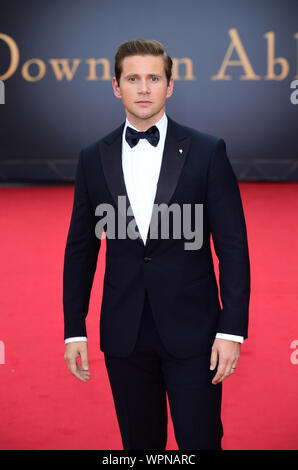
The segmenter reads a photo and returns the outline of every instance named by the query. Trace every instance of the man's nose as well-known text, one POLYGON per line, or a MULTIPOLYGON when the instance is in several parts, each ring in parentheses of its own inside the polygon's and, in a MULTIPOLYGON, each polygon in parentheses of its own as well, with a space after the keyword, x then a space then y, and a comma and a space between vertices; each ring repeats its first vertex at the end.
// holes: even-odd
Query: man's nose
POLYGON ((148 82, 145 78, 144 80, 141 80, 139 84, 139 93, 150 93, 150 87, 148 82))

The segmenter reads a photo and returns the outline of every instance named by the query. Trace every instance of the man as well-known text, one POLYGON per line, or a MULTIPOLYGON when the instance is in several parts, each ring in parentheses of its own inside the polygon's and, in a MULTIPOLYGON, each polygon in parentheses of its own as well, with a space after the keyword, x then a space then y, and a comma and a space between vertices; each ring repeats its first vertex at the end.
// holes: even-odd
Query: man
POLYGON ((165 449, 167 436, 167 392, 178 449, 221 449, 222 425, 220 416, 222 381, 234 372, 239 358, 241 343, 247 335, 250 288, 250 272, 246 228, 238 185, 227 156, 224 140, 180 125, 165 114, 165 102, 173 94, 172 61, 159 42, 151 40, 128 41, 120 46, 115 57, 114 95, 122 100, 127 121, 110 134, 81 152, 76 174, 74 203, 65 253, 64 276, 65 359, 72 374, 84 382, 90 378, 85 321, 100 245, 100 238, 97 224, 101 222, 106 234, 107 252, 100 325, 100 347, 104 354, 124 449, 165 449), (170 217, 170 207, 176 207, 193 222, 198 208, 204 207, 200 225, 203 237, 202 244, 185 247, 190 238, 181 228, 182 219, 170 217), (219 260, 221 308, 210 246, 210 233, 219 260), (114 208, 116 231, 110 230, 102 208, 114 208), (168 229, 168 237, 161 236, 165 225, 168 229), (112 236, 123 232, 123 223, 126 236, 112 236), (190 212, 183 212, 186 206, 190 207, 190 212), (80 355, 81 365, 75 362, 80 355))

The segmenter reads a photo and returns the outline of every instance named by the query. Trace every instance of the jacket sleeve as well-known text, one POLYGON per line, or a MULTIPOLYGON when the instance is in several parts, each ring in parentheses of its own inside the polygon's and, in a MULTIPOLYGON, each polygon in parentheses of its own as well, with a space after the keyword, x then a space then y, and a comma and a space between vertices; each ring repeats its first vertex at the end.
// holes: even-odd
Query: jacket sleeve
POLYGON ((226 154, 226 146, 224 140, 219 139, 210 160, 208 175, 207 198, 207 212, 216 255, 219 261, 219 283, 222 306, 217 332, 243 336, 247 339, 248 329, 248 318, 250 291, 250 266, 248 246, 246 226, 240 193, 236 177, 226 154))
POLYGON ((98 254, 100 246, 100 241, 95 234, 95 214, 88 193, 84 168, 84 152, 81 151, 76 171, 73 207, 66 245, 64 258, 63 281, 63 299, 64 321, 64 338, 79 336, 87 336, 85 321, 88 312, 90 295, 97 263, 98 254))

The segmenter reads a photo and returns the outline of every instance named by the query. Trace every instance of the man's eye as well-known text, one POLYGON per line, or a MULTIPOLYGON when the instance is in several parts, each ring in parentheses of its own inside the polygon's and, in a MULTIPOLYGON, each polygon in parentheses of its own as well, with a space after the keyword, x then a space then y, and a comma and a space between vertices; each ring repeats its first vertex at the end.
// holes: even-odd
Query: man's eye
POLYGON ((131 77, 127 80, 134 82, 136 80, 135 77, 131 77))
POLYGON ((158 77, 151 77, 151 80, 155 82, 156 81, 158 81, 158 77))

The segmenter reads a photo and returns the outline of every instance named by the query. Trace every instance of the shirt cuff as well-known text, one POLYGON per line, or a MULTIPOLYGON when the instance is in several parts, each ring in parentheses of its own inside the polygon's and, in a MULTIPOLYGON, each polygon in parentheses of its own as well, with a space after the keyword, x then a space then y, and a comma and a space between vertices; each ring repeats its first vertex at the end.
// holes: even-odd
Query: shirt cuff
POLYGON ((86 341, 87 343, 87 337, 72 337, 65 339, 65 344, 72 342, 81 341, 86 341))
POLYGON ((244 337, 242 336, 227 334, 221 333, 217 333, 215 338, 224 339, 241 343, 243 343, 244 339, 244 337))

